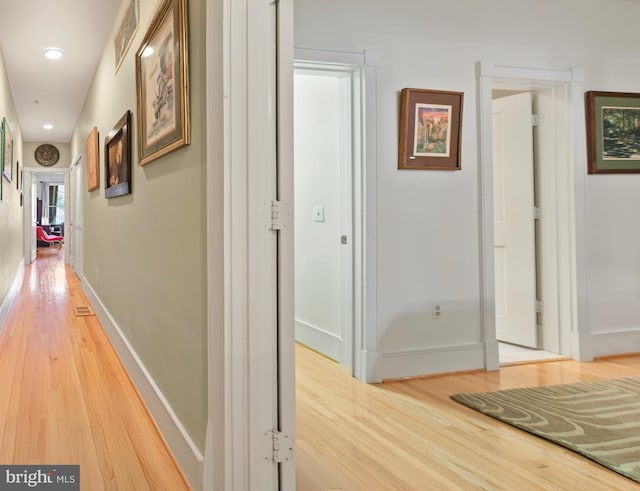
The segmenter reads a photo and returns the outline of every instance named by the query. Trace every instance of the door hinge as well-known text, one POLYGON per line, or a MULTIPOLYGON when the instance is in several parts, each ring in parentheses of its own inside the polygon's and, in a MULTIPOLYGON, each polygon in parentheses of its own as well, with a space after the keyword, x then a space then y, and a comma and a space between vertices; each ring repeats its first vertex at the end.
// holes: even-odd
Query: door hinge
POLYGON ((293 439, 288 435, 276 430, 270 430, 264 434, 265 446, 265 452, 262 460, 277 463, 281 463, 293 461, 293 439))
POLYGON ((280 230, 290 228, 292 224, 292 219, 290 209, 287 203, 280 201, 272 200, 264 203, 264 210, 263 215, 265 218, 265 227, 270 230, 280 230))
POLYGON ((536 313, 543 313, 543 302, 539 300, 536 300, 535 306, 536 310, 536 313))
POLYGON ((531 121, 533 127, 537 126, 541 123, 542 117, 541 115, 537 114, 532 114, 531 121))
POLYGON ((542 219, 542 208, 537 206, 534 206, 534 210, 533 212, 534 218, 535 220, 539 220, 542 219))

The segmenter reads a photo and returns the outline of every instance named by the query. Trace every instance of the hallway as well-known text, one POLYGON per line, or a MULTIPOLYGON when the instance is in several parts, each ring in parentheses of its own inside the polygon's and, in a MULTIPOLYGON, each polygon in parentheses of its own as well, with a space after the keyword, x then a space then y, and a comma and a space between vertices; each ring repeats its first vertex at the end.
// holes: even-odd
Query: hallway
POLYGON ((37 261, 26 267, 22 286, 11 308, 7 322, 0 335, 0 463, 8 464, 79 464, 82 490, 186 490, 190 489, 121 364, 97 318, 93 316, 75 316, 73 308, 89 305, 78 278, 64 262, 64 247, 39 249, 37 261))

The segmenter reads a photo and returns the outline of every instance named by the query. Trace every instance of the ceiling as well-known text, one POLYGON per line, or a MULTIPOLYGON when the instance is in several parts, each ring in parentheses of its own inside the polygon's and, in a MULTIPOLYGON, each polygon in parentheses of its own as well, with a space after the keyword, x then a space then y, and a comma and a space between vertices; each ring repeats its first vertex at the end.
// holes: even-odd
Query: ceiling
POLYGON ((11 88, 24 142, 69 142, 95 71, 123 0, 0 0, 0 46, 4 55, 11 88), (58 60, 47 60, 43 54, 45 49, 54 46, 64 50, 64 56, 58 60), (49 130, 42 129, 45 123, 51 123, 55 129, 49 130))

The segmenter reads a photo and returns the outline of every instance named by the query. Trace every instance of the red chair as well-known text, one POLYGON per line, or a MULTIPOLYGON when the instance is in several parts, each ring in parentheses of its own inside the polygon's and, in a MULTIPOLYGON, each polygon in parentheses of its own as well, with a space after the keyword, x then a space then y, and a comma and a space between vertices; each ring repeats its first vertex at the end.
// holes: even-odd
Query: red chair
POLYGON ((41 226, 36 226, 36 237, 38 241, 44 242, 50 245, 57 243, 61 246, 64 238, 61 236, 48 234, 41 226))

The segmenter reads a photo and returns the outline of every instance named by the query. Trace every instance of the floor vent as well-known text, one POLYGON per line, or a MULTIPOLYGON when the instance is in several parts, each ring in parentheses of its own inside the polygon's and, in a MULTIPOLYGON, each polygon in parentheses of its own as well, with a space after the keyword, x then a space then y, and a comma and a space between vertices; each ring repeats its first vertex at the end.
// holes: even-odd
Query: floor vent
POLYGON ((86 306, 80 306, 78 307, 74 307, 74 312, 76 316, 90 316, 94 315, 94 314, 91 308, 86 306))

